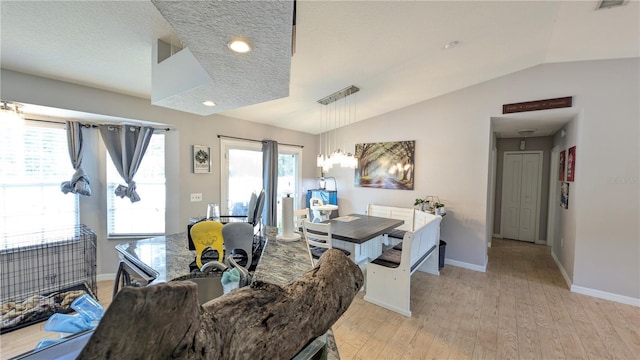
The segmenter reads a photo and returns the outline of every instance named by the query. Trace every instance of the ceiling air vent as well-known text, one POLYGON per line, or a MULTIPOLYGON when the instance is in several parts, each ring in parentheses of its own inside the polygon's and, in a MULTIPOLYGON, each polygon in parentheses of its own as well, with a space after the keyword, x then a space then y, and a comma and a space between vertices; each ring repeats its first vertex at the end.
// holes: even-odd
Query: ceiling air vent
POLYGON ((596 10, 612 8, 613 7, 621 6, 625 4, 626 0, 601 0, 596 8, 596 10))

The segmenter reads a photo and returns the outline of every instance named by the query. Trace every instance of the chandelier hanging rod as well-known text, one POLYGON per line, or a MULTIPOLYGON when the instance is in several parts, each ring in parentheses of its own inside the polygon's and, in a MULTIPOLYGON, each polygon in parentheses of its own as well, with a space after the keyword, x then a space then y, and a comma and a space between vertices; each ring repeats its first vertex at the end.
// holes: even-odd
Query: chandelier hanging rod
POLYGON ((348 87, 327 96, 317 101, 319 103, 323 105, 327 105, 333 102, 337 101, 355 93, 361 90, 357 87, 352 85, 348 87))

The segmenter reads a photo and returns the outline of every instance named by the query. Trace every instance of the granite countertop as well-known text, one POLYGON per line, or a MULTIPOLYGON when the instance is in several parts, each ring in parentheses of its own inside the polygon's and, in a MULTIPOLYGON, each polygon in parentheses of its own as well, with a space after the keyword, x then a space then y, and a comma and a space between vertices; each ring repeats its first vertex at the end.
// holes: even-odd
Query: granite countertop
MULTIPOLYGON (((120 244, 116 246, 117 251, 124 257, 155 278, 150 284, 170 281, 172 279, 189 274, 189 264, 195 259, 196 251, 188 249, 186 232, 177 234, 157 237, 120 244)), ((285 285, 293 281, 312 268, 306 245, 303 241, 283 242, 273 239, 266 241, 262 256, 255 270, 253 279, 280 285, 285 285)))

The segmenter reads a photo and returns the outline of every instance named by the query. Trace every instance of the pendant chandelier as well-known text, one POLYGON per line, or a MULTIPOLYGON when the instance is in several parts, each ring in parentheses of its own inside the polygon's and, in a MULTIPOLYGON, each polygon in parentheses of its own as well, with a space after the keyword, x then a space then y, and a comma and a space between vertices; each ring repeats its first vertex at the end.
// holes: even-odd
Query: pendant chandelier
POLYGON ((353 85, 318 100, 321 105, 321 123, 323 132, 319 138, 319 153, 317 157, 317 166, 322 168, 323 172, 327 171, 334 166, 339 166, 345 168, 357 168, 358 162, 356 157, 350 152, 346 152, 346 138, 338 138, 337 128, 349 125, 356 120, 356 96, 349 98, 349 96, 358 92, 359 89, 353 85))

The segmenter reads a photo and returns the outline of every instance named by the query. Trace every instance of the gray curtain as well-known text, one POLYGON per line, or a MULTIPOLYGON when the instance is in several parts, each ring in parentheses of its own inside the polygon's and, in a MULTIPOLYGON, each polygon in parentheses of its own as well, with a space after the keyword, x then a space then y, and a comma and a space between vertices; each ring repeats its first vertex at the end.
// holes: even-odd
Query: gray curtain
POLYGON ((262 144, 263 160, 263 184, 265 191, 265 215, 264 217, 266 226, 277 226, 277 192, 278 170, 278 142, 271 140, 263 140, 262 144))
POLYGON ((89 196, 91 195, 90 182, 88 177, 82 168, 83 148, 82 123, 67 121, 66 124, 67 131, 68 149, 72 166, 75 171, 70 181, 65 181, 61 183, 61 190, 64 194, 71 193, 76 193, 80 195, 89 196))
POLYGON ((150 127, 142 127, 126 125, 99 125, 100 133, 111 158, 115 166, 119 173, 126 182, 127 186, 119 185, 115 190, 115 194, 121 198, 128 197, 132 203, 141 200, 136 191, 136 186, 133 178, 138 169, 151 139, 154 129, 150 127))

